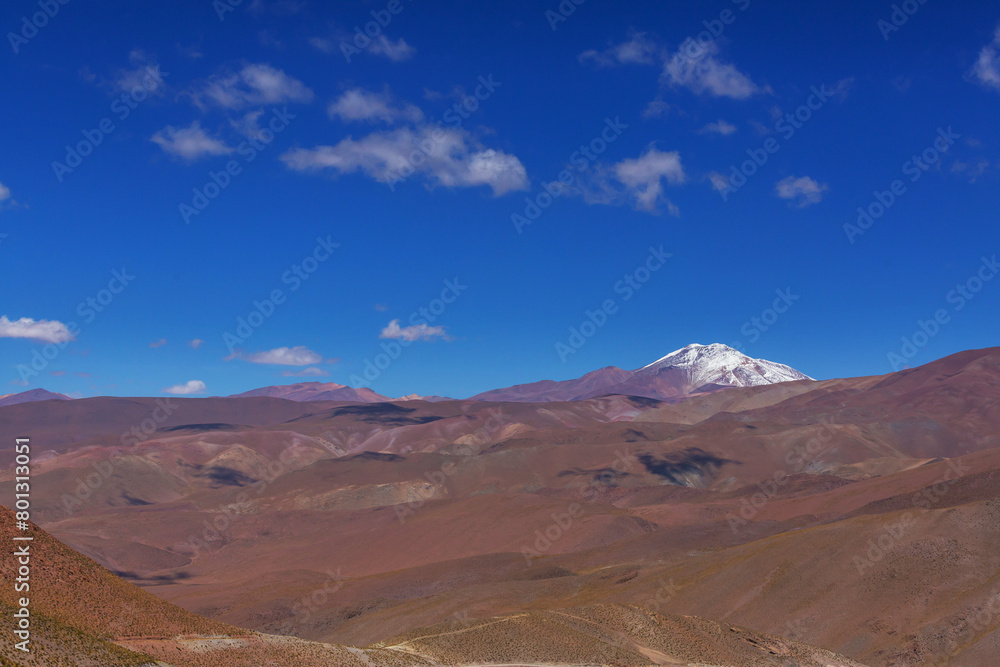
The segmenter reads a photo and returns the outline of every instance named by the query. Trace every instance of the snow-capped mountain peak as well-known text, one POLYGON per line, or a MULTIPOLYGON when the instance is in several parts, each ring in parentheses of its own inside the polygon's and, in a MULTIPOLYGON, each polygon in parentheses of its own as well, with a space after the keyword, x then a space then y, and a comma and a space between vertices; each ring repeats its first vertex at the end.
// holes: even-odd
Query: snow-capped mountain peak
POLYGON ((690 387, 699 387, 712 384, 728 386, 756 386, 796 380, 812 379, 807 376, 785 365, 761 359, 754 359, 724 344, 715 343, 710 345, 692 344, 675 351, 636 371, 636 375, 652 375, 671 369, 683 372, 690 387))
POLYGON ((675 351, 648 365, 633 371, 610 367, 591 372, 577 379, 558 381, 547 380, 495 390, 474 396, 475 400, 532 402, 581 400, 609 394, 646 397, 663 401, 716 390, 726 387, 751 387, 791 381, 813 379, 785 365, 760 359, 754 359, 726 345, 717 343, 708 345, 692 344, 675 351))

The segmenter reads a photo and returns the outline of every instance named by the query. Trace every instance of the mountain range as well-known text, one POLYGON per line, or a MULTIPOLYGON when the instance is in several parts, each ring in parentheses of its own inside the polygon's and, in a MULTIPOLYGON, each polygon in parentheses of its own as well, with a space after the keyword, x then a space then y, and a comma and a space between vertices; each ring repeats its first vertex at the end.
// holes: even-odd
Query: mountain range
MULTIPOLYGON (((671 353, 639 369, 631 371, 611 366, 594 371, 576 379, 561 381, 547 380, 483 392, 470 399, 494 402, 539 402, 583 400, 607 394, 629 395, 660 400, 669 400, 713 391, 726 387, 749 387, 811 378, 785 365, 761 359, 754 359, 724 344, 692 344, 671 353)), ((414 394, 400 398, 390 398, 365 387, 356 388, 335 383, 303 382, 288 385, 268 386, 236 394, 232 398, 257 397, 281 398, 294 401, 334 401, 372 403, 405 400, 441 401, 450 399, 439 396, 422 396, 414 394)), ((0 406, 21 402, 58 399, 67 401, 69 397, 39 389, 0 397, 0 406)))

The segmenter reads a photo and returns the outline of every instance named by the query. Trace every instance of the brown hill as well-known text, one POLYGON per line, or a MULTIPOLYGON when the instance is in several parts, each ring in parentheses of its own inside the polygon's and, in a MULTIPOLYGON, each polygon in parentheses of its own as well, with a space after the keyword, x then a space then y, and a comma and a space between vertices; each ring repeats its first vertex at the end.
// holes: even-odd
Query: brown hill
POLYGON ((336 401, 369 403, 390 401, 390 398, 377 393, 367 388, 355 388, 334 383, 303 382, 289 385, 271 386, 256 389, 231 396, 231 398, 252 397, 265 397, 280 398, 296 401, 336 401))

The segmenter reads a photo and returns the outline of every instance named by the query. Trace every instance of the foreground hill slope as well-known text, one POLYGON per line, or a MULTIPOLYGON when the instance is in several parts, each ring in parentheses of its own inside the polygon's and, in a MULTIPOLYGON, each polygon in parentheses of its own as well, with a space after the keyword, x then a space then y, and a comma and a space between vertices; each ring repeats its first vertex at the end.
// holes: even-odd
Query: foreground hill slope
MULTIPOLYGON (((150 634, 151 629, 160 634, 250 634, 226 624, 205 619, 169 603, 128 583, 93 561, 63 544, 46 532, 36 527, 27 532, 15 530, 13 511, 0 506, 0 539, 6 544, 16 544, 12 538, 16 535, 30 535, 31 577, 31 610, 101 638, 111 639, 117 636, 142 636, 150 634)), ((0 563, 0 573, 5 581, 14 581, 18 565, 13 558, 5 557, 0 563)), ((12 606, 18 598, 10 586, 4 586, 0 591, 0 601, 12 606)))
POLYGON ((612 665, 624 667, 644 667, 648 665, 692 665, 776 667, 790 665, 801 667, 865 667, 862 663, 799 642, 752 631, 745 628, 688 616, 665 616, 624 605, 597 605, 588 607, 532 612, 426 628, 381 642, 377 646, 419 658, 433 659, 447 665, 465 664, 472 655, 482 665, 612 665))
MULTIPOLYGON (((802 667, 864 667, 860 664, 803 644, 701 619, 657 616, 631 607, 607 606, 515 615, 454 626, 421 629, 364 649, 304 641, 296 638, 256 633, 199 617, 141 591, 35 527, 22 535, 32 535, 32 643, 27 655, 5 641, 0 647, 0 665, 98 667, 184 667, 286 665, 300 667, 392 667, 441 665, 524 664, 563 666, 604 664, 624 667, 705 662, 724 667, 786 664, 780 660, 793 657, 802 667)), ((1 537, 9 541, 14 536, 12 511, 0 507, 1 537)), ((0 612, 8 619, 15 609, 12 593, 6 588, 0 595, 0 612)), ((15 577, 13 559, 5 559, 1 568, 5 581, 15 577)))
MULTIPOLYGON (((7 624, 21 594, 30 598, 31 622, 30 652, 26 654, 9 642, 10 627, 4 627, 4 640, 0 645, 0 664, 30 667, 174 667, 260 667, 264 665, 293 665, 307 667, 393 667, 403 664, 429 664, 424 662, 402 663, 394 654, 377 649, 367 652, 286 637, 265 635, 195 615, 128 583, 88 558, 76 552, 33 524, 29 531, 15 531, 13 511, 0 506, 0 540, 9 545, 15 535, 32 537, 30 591, 15 594, 12 585, 0 588, 0 611, 7 624)), ((0 579, 11 583, 16 575, 17 562, 11 557, 0 561, 0 579)))
MULTIPOLYGON (((28 667, 127 667, 156 664, 183 667, 258 667, 262 665, 302 665, 306 667, 369 667, 372 663, 343 647, 323 645, 294 638, 269 636, 201 617, 165 601, 126 582, 87 557, 77 553, 35 525, 27 532, 15 531, 13 511, 0 506, 0 540, 11 545, 14 535, 30 535, 31 577, 28 595, 32 617, 31 652, 26 655, 6 640, 10 629, 4 628, 5 640, 0 646, 0 665, 22 665, 28 667)), ((0 588, 0 613, 9 620, 17 604, 12 585, 0 588)), ((0 579, 10 583, 16 575, 17 563, 10 557, 0 561, 0 579)), ((374 663, 380 667, 398 664, 391 654, 385 661, 374 663)))

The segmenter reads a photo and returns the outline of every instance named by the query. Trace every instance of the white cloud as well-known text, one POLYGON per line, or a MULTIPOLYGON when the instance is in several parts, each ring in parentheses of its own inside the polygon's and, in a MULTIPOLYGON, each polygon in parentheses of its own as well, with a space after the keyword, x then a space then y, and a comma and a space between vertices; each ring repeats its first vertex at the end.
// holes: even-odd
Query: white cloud
MULTIPOLYGON (((735 66, 721 60, 719 44, 715 40, 703 41, 687 37, 673 53, 642 32, 631 31, 627 40, 619 44, 613 44, 603 51, 589 50, 580 54, 578 58, 582 64, 590 62, 601 68, 629 64, 650 65, 660 63, 662 67, 660 82, 662 87, 684 87, 699 95, 745 99, 762 92, 771 92, 769 87, 761 88, 735 66)), ((646 119, 665 116, 670 107, 659 96, 642 111, 642 117, 646 119)))
POLYGON ((195 60, 202 58, 203 54, 200 45, 195 45, 185 46, 177 43, 176 48, 179 53, 188 59, 195 60))
POLYGON ((631 31, 627 40, 619 44, 613 44, 603 51, 591 50, 585 51, 578 56, 581 63, 591 62, 600 67, 609 67, 617 65, 634 64, 653 64, 656 60, 658 49, 655 43, 647 37, 645 33, 631 31))
POLYGON ((678 151, 666 152, 651 147, 638 158, 624 160, 612 165, 599 164, 595 166, 589 179, 582 181, 577 193, 589 204, 618 205, 630 205, 636 210, 657 214, 663 204, 671 215, 679 215, 679 208, 664 196, 663 181, 676 186, 682 184, 687 180, 678 151))
POLYGON ((730 188, 729 179, 724 175, 718 172, 712 172, 708 174, 708 178, 712 186, 716 191, 723 192, 730 188))
MULTIPOLYGON (((685 182, 686 178, 681 162, 679 152, 663 152, 651 147, 648 151, 638 158, 622 160, 613 167, 616 178, 626 186, 629 197, 633 199, 635 209, 650 212, 655 212, 663 194, 663 179, 672 184, 680 184, 685 182)), ((676 209, 671 202, 667 202, 672 213, 676 214, 676 209)))
POLYGON ((167 340, 164 338, 159 339, 159 340, 149 343, 149 348, 158 348, 166 344, 167 340))
POLYGON ((329 54, 333 52, 337 45, 332 40, 318 37, 313 37, 308 39, 309 44, 321 52, 329 54))
POLYGON ((35 320, 31 318, 23 317, 13 322, 5 315, 0 317, 0 338, 20 338, 34 340, 46 343, 61 343, 75 340, 75 336, 71 333, 66 325, 58 321, 52 320, 35 320))
POLYGON ((394 42, 389 40, 383 33, 373 40, 367 51, 375 55, 380 55, 394 62, 400 62, 409 59, 416 53, 416 49, 401 38, 394 42))
POLYGON ((239 354, 235 356, 251 363, 276 365, 297 366, 307 366, 323 362, 322 356, 304 346, 290 347, 280 347, 272 350, 259 352, 251 354, 239 354))
POLYGON ((662 98, 658 98, 649 102, 641 114, 644 119, 665 117, 671 108, 662 98))
MULTIPOLYGON (((401 38, 395 41, 389 39, 384 34, 380 34, 373 40, 369 46, 360 51, 384 57, 394 62, 402 62, 414 56, 417 50, 401 38)), ((353 41, 355 36, 344 34, 339 40, 317 37, 308 38, 309 44, 321 52, 329 54, 339 50, 342 43, 349 44, 351 49, 355 48, 353 41)))
POLYGON ((206 390, 206 386, 204 382, 197 380, 192 380, 185 383, 165 388, 161 392, 174 395, 186 395, 203 394, 206 390))
POLYGON ((245 136, 252 138, 256 138, 261 136, 262 129, 259 123, 260 118, 264 115, 264 111, 262 107, 261 109, 253 110, 246 113, 241 117, 237 119, 229 119, 230 124, 236 131, 245 136))
POLYGON ((10 189, 0 182, 0 203, 10 198, 11 194, 10 189))
POLYGON ((394 319, 384 328, 380 334, 380 338, 385 339, 399 339, 407 341, 432 340, 436 338, 449 339, 443 326, 430 326, 426 323, 404 327, 400 327, 398 319, 394 319))
POLYGON ((834 86, 832 92, 832 96, 842 103, 846 101, 854 82, 854 77, 849 77, 838 81, 834 86))
POLYGON ((238 72, 230 72, 215 76, 201 83, 190 94, 195 104, 201 108, 216 106, 228 109, 240 109, 250 106, 275 104, 293 102, 310 102, 313 97, 313 91, 300 81, 288 75, 283 71, 265 64, 247 64, 238 72))
POLYGON ((169 126, 159 131, 151 137, 151 141, 157 144, 167 153, 188 161, 193 161, 205 156, 211 156, 227 154, 233 150, 221 141, 210 136, 206 131, 201 128, 200 123, 196 120, 187 127, 182 128, 169 126))
POLYGON ((197 349, 205 342, 201 339, 197 339, 197 338, 188 342, 189 346, 194 349, 197 349))
POLYGON ((722 135, 729 135, 734 133, 737 131, 737 127, 720 118, 718 121, 705 125, 700 131, 704 133, 716 133, 722 135))
POLYGON ((1000 51, 1000 25, 997 26, 993 40, 981 49, 977 60, 969 74, 969 78, 988 88, 1000 91, 1000 51))
POLYGON ((666 85, 685 87, 697 94, 706 94, 718 97, 729 97, 735 99, 746 99, 763 90, 748 77, 738 70, 734 65, 722 62, 718 57, 719 48, 716 42, 699 43, 689 37, 684 41, 676 52, 665 61, 661 79, 666 85))
POLYGON ((372 132, 358 139, 349 136, 333 146, 327 145, 289 150, 280 157, 288 168, 302 172, 330 170, 338 174, 359 172, 390 186, 416 175, 422 176, 430 186, 465 187, 489 185, 496 197, 513 190, 527 189, 528 181, 525 168, 518 158, 502 151, 487 148, 468 131, 461 127, 449 128, 424 122, 424 113, 415 105, 395 101, 387 89, 380 94, 352 88, 329 106, 329 115, 348 121, 381 121, 389 124, 400 123, 408 126, 372 132))
POLYGON ((329 375, 328 371, 315 367, 309 367, 299 371, 286 371, 282 372, 282 376, 287 377, 324 377, 329 375))
POLYGON ((129 67, 120 69, 116 71, 110 83, 112 89, 117 93, 130 93, 137 88, 144 89, 147 94, 160 95, 164 94, 164 84, 163 77, 165 73, 160 72, 160 67, 155 58, 151 58, 141 50, 134 50, 128 55, 129 67))
POLYGON ((292 149, 280 157, 290 169, 301 171, 318 171, 329 169, 341 174, 361 172, 380 182, 389 183, 404 179, 413 174, 421 174, 433 185, 456 187, 490 186, 495 196, 527 188, 528 182, 525 168, 517 157, 495 149, 486 149, 464 129, 427 125, 416 128, 401 128, 373 133, 356 140, 350 136, 333 146, 320 146, 310 149, 292 149))
POLYGON ((334 102, 329 105, 328 112, 331 117, 338 117, 345 121, 365 121, 369 122, 380 121, 390 125, 400 121, 408 121, 416 124, 423 120, 424 114, 419 108, 411 104, 396 105, 388 91, 381 93, 370 92, 359 89, 353 89, 344 93, 334 102))
POLYGON ((950 171, 954 173, 961 173, 968 178, 970 183, 976 183, 978 179, 988 171, 991 163, 986 158, 980 158, 974 166, 961 161, 957 161, 952 164, 950 171))
POLYGON ((822 200, 823 193, 829 189, 826 184, 821 184, 807 176, 800 177, 790 176, 777 183, 775 188, 777 196, 783 199, 790 200, 790 205, 799 208, 804 208, 810 205, 818 203, 822 200))
POLYGON ((266 29, 263 29, 258 32, 258 41, 264 46, 283 49, 285 45, 283 41, 277 38, 274 31, 266 29))

